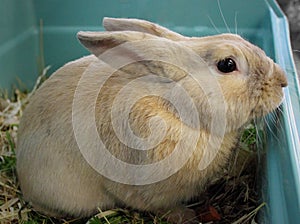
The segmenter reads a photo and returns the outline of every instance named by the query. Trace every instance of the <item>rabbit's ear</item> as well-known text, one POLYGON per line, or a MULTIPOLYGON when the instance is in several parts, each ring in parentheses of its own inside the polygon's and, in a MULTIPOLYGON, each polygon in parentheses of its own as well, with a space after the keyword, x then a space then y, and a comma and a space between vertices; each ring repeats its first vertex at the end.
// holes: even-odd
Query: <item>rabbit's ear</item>
POLYGON ((84 46, 92 53, 97 56, 98 56, 107 50, 111 49, 123 43, 127 42, 142 41, 148 39, 159 38, 152 35, 144 33, 132 31, 100 32, 81 31, 77 33, 77 37, 84 46))
POLYGON ((119 19, 115 18, 111 18, 105 17, 103 20, 103 24, 104 28, 108 31, 135 31, 147 33, 160 37, 163 37, 172 40, 177 41, 182 40, 187 38, 183 36, 166 28, 150 22, 148 21, 137 19, 127 19, 121 18, 119 19))

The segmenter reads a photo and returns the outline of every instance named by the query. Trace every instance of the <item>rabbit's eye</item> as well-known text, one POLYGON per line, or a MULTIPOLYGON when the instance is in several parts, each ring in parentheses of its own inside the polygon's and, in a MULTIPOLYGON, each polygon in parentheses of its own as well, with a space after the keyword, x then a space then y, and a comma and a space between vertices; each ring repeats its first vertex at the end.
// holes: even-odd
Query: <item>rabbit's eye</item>
POLYGON ((226 58, 222 60, 221 60, 217 63, 217 67, 220 72, 225 73, 229 73, 235 71, 237 69, 235 61, 231 58, 226 58))

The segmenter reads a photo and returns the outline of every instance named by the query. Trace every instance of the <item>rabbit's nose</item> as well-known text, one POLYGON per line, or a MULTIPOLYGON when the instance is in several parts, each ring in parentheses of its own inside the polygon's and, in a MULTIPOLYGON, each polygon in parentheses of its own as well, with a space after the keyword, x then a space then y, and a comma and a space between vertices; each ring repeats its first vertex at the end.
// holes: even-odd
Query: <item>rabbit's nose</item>
POLYGON ((285 81, 281 83, 281 86, 282 88, 288 86, 287 80, 285 80, 285 81))
POLYGON ((278 77, 281 87, 283 88, 288 86, 287 78, 286 77, 285 73, 281 72, 283 73, 280 73, 279 78, 278 77))
POLYGON ((279 80, 282 88, 285 87, 289 86, 288 85, 288 82, 286 76, 284 72, 281 72, 280 75, 279 80))
POLYGON ((274 64, 275 69, 274 70, 275 77, 276 77, 279 83, 282 88, 288 86, 288 83, 286 75, 284 71, 276 64, 274 64))

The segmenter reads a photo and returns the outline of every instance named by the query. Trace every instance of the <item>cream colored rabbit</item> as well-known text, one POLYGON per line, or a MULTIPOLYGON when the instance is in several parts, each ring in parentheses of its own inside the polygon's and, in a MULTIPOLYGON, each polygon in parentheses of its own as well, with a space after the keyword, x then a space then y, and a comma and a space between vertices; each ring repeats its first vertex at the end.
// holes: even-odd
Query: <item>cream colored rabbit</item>
POLYGON ((82 44, 93 54, 68 63, 54 73, 32 96, 20 122, 17 146, 17 170, 23 197, 38 210, 54 216, 86 217, 94 214, 98 207, 102 210, 120 207, 127 207, 159 214, 171 210, 170 220, 180 224, 191 217, 183 208, 182 204, 203 191, 205 187, 228 163, 233 153, 239 134, 240 128, 254 117, 262 116, 273 110, 281 103, 283 95, 282 88, 288 84, 283 71, 262 50, 236 35, 226 34, 204 37, 186 37, 155 24, 142 20, 105 18, 103 24, 107 31, 103 32, 79 32, 78 37, 82 44))

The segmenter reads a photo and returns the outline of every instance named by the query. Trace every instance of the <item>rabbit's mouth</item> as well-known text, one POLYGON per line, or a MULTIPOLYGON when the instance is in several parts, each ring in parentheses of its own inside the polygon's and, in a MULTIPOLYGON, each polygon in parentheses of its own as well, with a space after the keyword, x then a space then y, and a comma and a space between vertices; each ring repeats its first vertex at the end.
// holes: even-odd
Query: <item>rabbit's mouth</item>
POLYGON ((266 91, 262 94, 262 98, 261 109, 263 111, 263 115, 265 115, 273 111, 279 107, 283 101, 284 99, 283 87, 287 86, 282 84, 278 84, 276 85, 266 86, 266 91))
POLYGON ((284 97, 282 90, 277 92, 277 91, 272 93, 271 95, 267 94, 264 94, 267 96, 262 96, 262 98, 258 100, 257 104, 250 113, 252 118, 256 118, 265 116, 270 113, 277 109, 281 104, 284 98, 283 95, 284 97))

